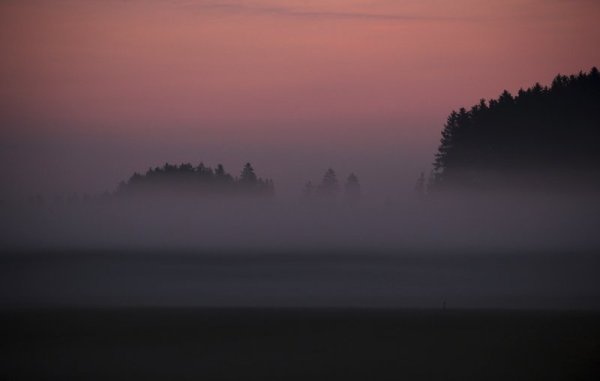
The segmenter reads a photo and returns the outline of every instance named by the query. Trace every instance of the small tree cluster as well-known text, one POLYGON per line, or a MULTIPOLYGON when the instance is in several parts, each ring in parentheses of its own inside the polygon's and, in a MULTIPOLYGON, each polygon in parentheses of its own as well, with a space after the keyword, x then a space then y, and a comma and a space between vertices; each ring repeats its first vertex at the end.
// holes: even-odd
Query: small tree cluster
POLYGON ((120 184, 115 194, 122 195, 148 193, 181 192, 185 193, 198 194, 232 195, 232 194, 270 196, 274 194, 274 185, 272 180, 259 178, 249 162, 244 165, 239 178, 235 178, 226 172, 222 164, 218 164, 214 169, 201 163, 195 167, 189 163, 185 163, 178 165, 172 165, 167 162, 164 166, 148 169, 145 174, 134 173, 129 180, 120 184))
MULTIPOLYGON (((311 181, 307 182, 302 193, 304 199, 315 199, 331 201, 335 201, 340 196, 340 186, 335 172, 333 169, 329 168, 324 174, 320 183, 315 187, 311 181)), ((343 188, 343 197, 344 201, 352 203, 357 202, 361 196, 361 190, 358 178, 353 172, 347 178, 343 188)))

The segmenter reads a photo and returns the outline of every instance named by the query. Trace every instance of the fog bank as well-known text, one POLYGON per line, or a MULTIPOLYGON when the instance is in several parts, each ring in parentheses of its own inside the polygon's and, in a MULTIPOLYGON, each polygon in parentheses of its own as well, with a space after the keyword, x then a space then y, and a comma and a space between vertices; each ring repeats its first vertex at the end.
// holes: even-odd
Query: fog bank
POLYGON ((489 193, 447 193, 404 199, 372 200, 364 198, 354 203, 335 202, 328 200, 294 200, 250 198, 160 198, 111 198, 100 200, 14 204, 4 204, 0 224, 3 234, 0 243, 5 248, 40 249, 70 248, 75 249, 176 249, 271 250, 277 252, 338 249, 351 250, 400 251, 404 249, 430 251, 464 250, 473 251, 589 250, 600 248, 600 237, 595 233, 600 221, 600 208, 594 196, 540 193, 519 194, 506 192, 501 195, 489 193))

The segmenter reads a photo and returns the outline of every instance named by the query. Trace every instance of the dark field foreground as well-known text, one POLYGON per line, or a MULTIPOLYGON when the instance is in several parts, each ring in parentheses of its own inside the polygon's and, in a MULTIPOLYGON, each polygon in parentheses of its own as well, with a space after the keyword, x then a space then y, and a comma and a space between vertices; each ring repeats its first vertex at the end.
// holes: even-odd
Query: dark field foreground
POLYGON ((498 311, 345 309, 224 309, 194 308, 114 309, 30 309, 4 310, 1 314, 2 333, 0 379, 41 379, 64 380, 68 379, 255 380, 309 380, 313 379, 406 380, 600 380, 600 314, 593 312, 498 311))

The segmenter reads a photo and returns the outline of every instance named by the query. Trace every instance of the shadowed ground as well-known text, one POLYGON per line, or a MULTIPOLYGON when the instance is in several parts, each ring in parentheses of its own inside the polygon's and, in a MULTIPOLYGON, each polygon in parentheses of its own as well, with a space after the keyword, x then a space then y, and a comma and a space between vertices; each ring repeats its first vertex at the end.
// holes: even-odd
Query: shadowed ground
POLYGON ((600 315, 596 313, 574 312, 458 311, 352 309, 148 309, 63 309, 11 310, 2 312, 2 335, 0 373, 1 379, 164 379, 235 380, 243 379, 270 380, 346 379, 471 380, 596 380, 600 375, 600 315))
POLYGON ((55 251, 51 252, 5 252, 0 258, 0 380, 136 379, 179 380, 309 380, 314 379, 401 380, 600 380, 600 327, 598 261, 596 253, 516 253, 509 255, 489 253, 266 253, 126 252, 55 251))

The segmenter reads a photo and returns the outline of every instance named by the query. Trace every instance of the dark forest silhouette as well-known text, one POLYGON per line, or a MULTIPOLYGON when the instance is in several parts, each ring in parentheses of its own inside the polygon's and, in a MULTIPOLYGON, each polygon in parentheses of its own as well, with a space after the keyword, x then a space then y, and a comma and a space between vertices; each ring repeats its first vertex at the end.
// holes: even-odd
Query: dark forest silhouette
POLYGON ((175 192, 188 194, 209 195, 239 195, 270 196, 274 195, 274 185, 272 179, 263 179, 257 176, 250 162, 245 164, 239 177, 234 177, 225 171, 224 167, 220 164, 214 169, 201 163, 195 167, 189 163, 174 165, 167 163, 162 167, 151 168, 144 174, 134 173, 127 182, 122 182, 117 189, 116 195, 132 195, 175 192))
MULTIPOLYGON (((552 187, 597 186, 600 182, 600 150, 598 144, 600 137, 600 75, 596 67, 589 72, 568 76, 557 75, 550 87, 543 87, 539 83, 526 90, 521 89, 515 97, 505 90, 499 97, 488 102, 482 100, 468 110, 463 108, 450 114, 442 132, 441 144, 435 157, 432 189, 442 189, 456 186, 476 189, 495 188, 510 184, 552 187)), ((422 176, 418 183, 424 182, 422 176)))

